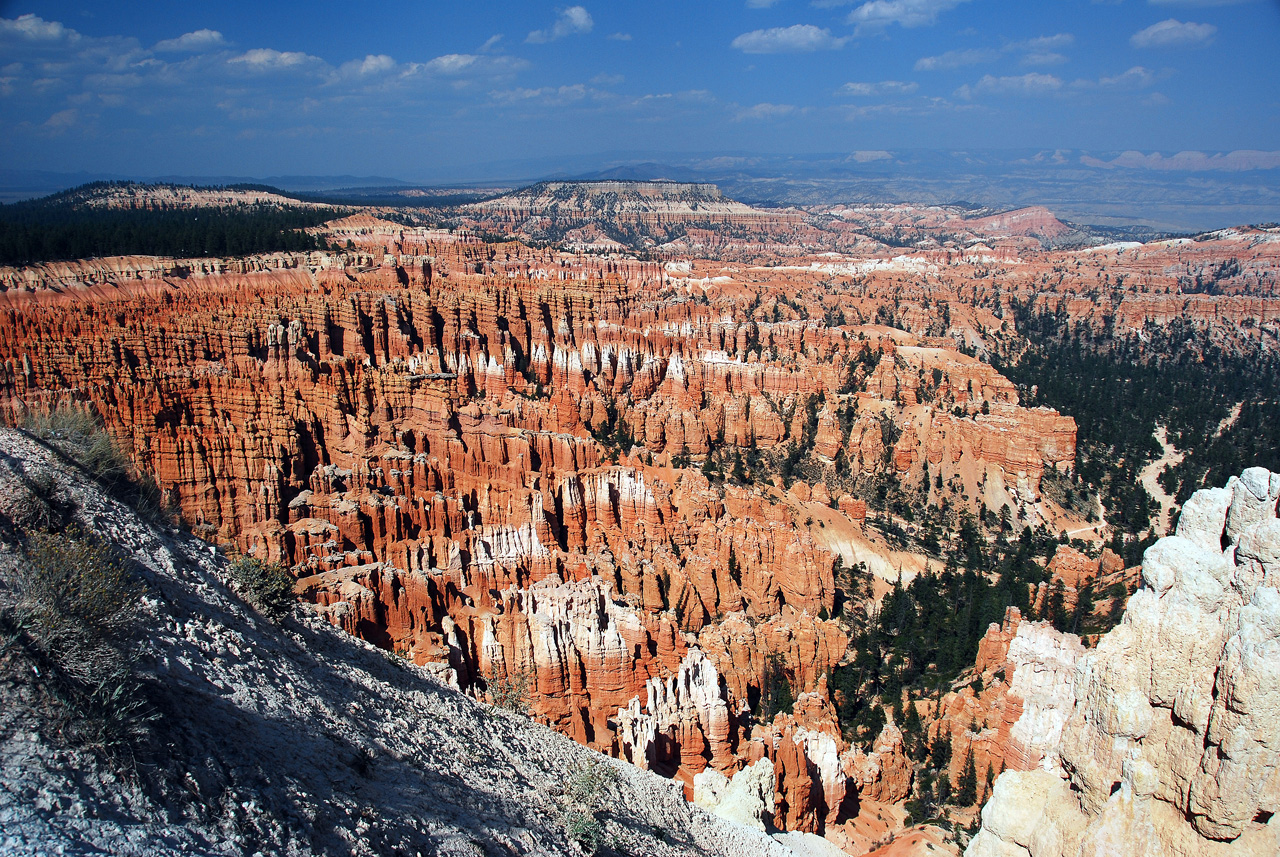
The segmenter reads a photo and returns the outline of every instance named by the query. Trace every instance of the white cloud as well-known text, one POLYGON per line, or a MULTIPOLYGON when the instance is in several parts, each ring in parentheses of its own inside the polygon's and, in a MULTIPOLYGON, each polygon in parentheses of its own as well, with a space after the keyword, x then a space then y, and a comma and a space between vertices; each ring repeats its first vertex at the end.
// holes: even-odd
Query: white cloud
POLYGON ((606 73, 601 73, 591 78, 590 82, 599 85, 616 85, 622 83, 625 79, 623 75, 606 73))
POLYGON ((777 4, 781 0, 746 0, 746 6, 749 8, 754 8, 759 9, 772 7, 777 4))
POLYGON ((1130 40, 1132 45, 1139 48, 1197 46, 1207 43, 1217 31, 1216 27, 1210 24, 1194 23, 1190 22, 1184 23, 1172 18, 1152 25, 1134 34, 1130 40))
POLYGON ((882 28, 895 23, 905 27, 915 27, 935 24, 939 14, 953 8, 969 0, 872 0, 863 4, 849 14, 847 22, 862 28, 882 28))
POLYGON ((891 80, 876 82, 852 82, 846 83, 837 90, 838 95, 862 97, 892 95, 909 95, 918 90, 918 84, 914 82, 906 82, 891 80))
POLYGON ((303 52, 289 51, 283 52, 267 48, 251 49, 241 55, 228 60, 229 63, 243 64, 256 71, 296 68, 314 63, 323 63, 321 59, 309 55, 303 52))
POLYGON ((849 39, 834 37, 829 30, 811 25, 795 25, 791 26, 757 30, 740 35, 733 40, 732 47, 750 54, 763 54, 797 52, 810 52, 822 50, 833 50, 842 48, 849 39))
POLYGON ((616 32, 607 36, 607 39, 615 41, 629 42, 632 41, 632 37, 630 33, 616 32))
POLYGON ((225 45, 225 39, 219 31, 205 28, 184 34, 174 39, 162 40, 155 45, 154 50, 161 52, 197 52, 219 47, 225 45))
POLYGON ((1011 43, 1010 50, 1044 51, 1057 50, 1074 44, 1074 35, 1066 33, 1060 33, 1050 36, 1037 37, 1024 41, 1011 43))
POLYGON ((68 41, 80 40, 80 34, 58 22, 47 21, 31 13, 22 15, 15 19, 0 19, 0 35, 15 35, 26 40, 47 42, 60 40, 65 37, 68 41))
POLYGON ((967 85, 960 88, 957 92, 957 96, 966 99, 975 94, 987 93, 1000 95, 1033 96, 1051 94, 1061 90, 1063 83, 1061 79, 1052 75, 1033 73, 1023 75, 999 77, 991 75, 985 75, 971 88, 967 85))
POLYGON ((471 68, 481 60, 481 56, 469 54, 447 54, 435 58, 422 65, 424 69, 431 72, 449 75, 457 74, 471 68))
POLYGON ((396 68, 397 64, 392 57, 385 55, 368 55, 362 60, 352 60, 344 64, 339 68, 339 72, 344 75, 361 77, 379 74, 384 74, 396 68))
POLYGON ((78 119, 78 111, 73 108, 64 110, 54 113, 44 122, 42 127, 56 133, 62 132, 75 125, 78 119))
POLYGON ((1121 74, 1114 76, 1100 78, 1099 85, 1108 88, 1131 89, 1143 89, 1152 85, 1157 81, 1157 76, 1153 71, 1141 66, 1134 66, 1121 74))
POLYGON ((919 58, 913 68, 918 71, 933 71, 959 68, 964 66, 980 64, 994 61, 1000 55, 996 51, 989 49, 970 49, 966 50, 953 50, 937 56, 919 58))
POLYGON ((555 87, 528 88, 518 87, 507 90, 494 90, 489 93, 491 98, 495 101, 507 104, 532 103, 547 106, 563 106, 583 101, 589 96, 598 96, 598 92, 589 88, 582 84, 555 87))
POLYGON ((1060 33, 1048 36, 1042 36, 1026 40, 1009 42, 998 50, 990 48, 979 48, 949 51, 940 55, 920 58, 913 67, 918 71, 949 70, 965 66, 994 62, 1003 54, 1020 52, 1024 54, 1021 61, 1025 65, 1052 65, 1064 63, 1069 59, 1056 50, 1074 44, 1074 35, 1067 33, 1060 33))
POLYGON ((529 33, 526 39, 528 43, 539 44, 554 41, 572 35, 589 33, 593 29, 594 21, 588 11, 582 6, 572 6, 561 11, 558 18, 549 30, 536 30, 529 33))
POLYGON ((474 76, 493 76, 510 74, 528 67, 529 63, 525 60, 511 57, 470 54, 447 54, 435 58, 425 63, 412 65, 409 71, 414 72, 421 70, 433 75, 456 76, 466 74, 474 76))
POLYGON ((736 116, 736 120, 765 120, 778 118, 792 114, 796 111, 796 106, 787 104, 775 104, 763 102, 739 111, 736 116))
POLYGON ((1028 66, 1045 66, 1063 64, 1069 60, 1065 55, 1054 52, 1032 52, 1023 56, 1021 63, 1028 66))

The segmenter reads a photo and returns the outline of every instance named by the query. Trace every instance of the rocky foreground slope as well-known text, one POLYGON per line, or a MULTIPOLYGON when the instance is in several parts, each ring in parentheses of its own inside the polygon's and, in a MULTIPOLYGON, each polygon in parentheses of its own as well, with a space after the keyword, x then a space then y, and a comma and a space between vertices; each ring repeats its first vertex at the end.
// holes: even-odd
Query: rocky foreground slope
POLYGON ((412 665, 298 611, 277 625, 260 616, 226 586, 227 561, 213 548, 189 536, 155 528, 106 495, 76 467, 21 433, 0 431, 0 602, 13 603, 13 568, 21 559, 12 523, 29 512, 32 493, 52 491, 53 502, 123 549, 145 581, 140 666, 150 703, 161 716, 125 774, 101 757, 65 744, 53 728, 41 679, 2 654, 0 677, 0 851, 6 855, 39 854, 394 854, 449 855, 582 853, 567 824, 566 788, 577 772, 601 764, 611 771, 592 802, 603 825, 603 854, 797 854, 754 830, 727 823, 685 802, 678 785, 589 750, 540 725, 473 701, 412 665))
POLYGON ((1276 517, 1280 475, 1252 467, 1222 489, 1200 490, 1184 507, 1175 535, 1162 539, 1143 556, 1143 587, 1130 598, 1121 625, 1102 637, 1095 649, 1081 652, 1076 639, 1032 624, 1019 628, 1008 648, 1017 708, 1007 746, 1022 750, 998 780, 982 814, 982 827, 965 853, 970 857, 1037 857, 1114 854, 1225 857, 1280 854, 1280 663, 1280 521, 1276 517))

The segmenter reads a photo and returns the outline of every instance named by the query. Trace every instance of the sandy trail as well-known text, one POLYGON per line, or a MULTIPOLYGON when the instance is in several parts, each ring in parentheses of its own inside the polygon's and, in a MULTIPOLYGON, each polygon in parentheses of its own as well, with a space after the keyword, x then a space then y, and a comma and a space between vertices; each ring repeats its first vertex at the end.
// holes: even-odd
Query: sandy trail
POLYGON ((1141 469, 1139 476, 1140 485, 1160 504, 1160 510, 1153 525, 1153 530, 1158 537, 1168 534, 1170 511, 1175 502, 1174 498, 1166 492, 1157 479, 1166 466, 1180 464, 1184 457, 1184 453, 1177 450, 1168 442, 1166 426, 1157 426, 1154 433, 1155 438, 1162 448, 1162 456, 1141 469))

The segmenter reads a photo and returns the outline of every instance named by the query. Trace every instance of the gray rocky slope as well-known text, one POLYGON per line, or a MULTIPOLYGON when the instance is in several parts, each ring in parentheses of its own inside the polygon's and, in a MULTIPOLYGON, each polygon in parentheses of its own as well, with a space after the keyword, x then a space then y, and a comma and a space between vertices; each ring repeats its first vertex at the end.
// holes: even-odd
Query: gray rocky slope
MULTIPOLYGON (((605 832, 602 853, 645 855, 721 854, 794 856, 794 852, 758 832, 721 820, 682 800, 679 785, 590 751, 524 718, 477 703, 419 669, 330 627, 301 608, 277 624, 256 613, 226 585, 227 560, 206 544, 175 530, 157 529, 106 495, 77 468, 19 432, 0 430, 0 513, 32 483, 48 477, 81 523, 108 538, 136 560, 146 583, 140 666, 158 719, 151 736, 122 774, 120 764, 61 740, 52 728, 37 676, 0 673, 0 854, 382 854, 425 855, 576 854, 582 850, 566 831, 566 783, 582 765, 605 764, 616 772, 595 803, 605 832)), ((13 567, 21 556, 11 537, 0 544, 0 569, 13 567)))

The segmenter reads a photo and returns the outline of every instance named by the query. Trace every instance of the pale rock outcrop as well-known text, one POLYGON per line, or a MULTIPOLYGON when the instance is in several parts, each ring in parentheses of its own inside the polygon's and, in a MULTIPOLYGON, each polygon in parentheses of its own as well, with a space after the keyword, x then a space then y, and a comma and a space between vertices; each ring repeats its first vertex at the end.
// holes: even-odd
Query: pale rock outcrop
POLYGON ((1084 648, 1078 636, 1056 631, 1048 623, 1023 621, 1017 608, 1010 607, 1001 626, 992 623, 980 644, 974 672, 981 681, 981 692, 968 685, 943 697, 936 720, 928 728, 932 741, 945 733, 950 736, 953 752, 948 773, 955 784, 972 756, 977 771, 1029 770, 1039 766, 1054 767, 1062 730, 1074 704, 1076 663, 1084 648))
POLYGON ((1051 769, 1056 762, 1056 748, 1074 699, 1076 664, 1084 649, 1076 635, 1058 632, 1046 623, 1022 623, 1010 644, 1006 668, 1010 682, 1009 693, 1022 701, 1022 713, 1009 732, 1010 753, 1005 756, 1007 767, 1022 769, 1043 765, 1051 769))
POLYGON ((772 838, 788 848, 798 857, 847 857, 847 852, 828 840, 816 834, 801 831, 774 834, 772 838))
POLYGON ((766 823, 771 823, 774 810, 774 766, 768 758, 764 758, 736 772, 731 779, 718 771, 709 768, 694 776, 694 803, 729 821, 762 830, 766 830, 766 823))
POLYGON ((633 697, 628 706, 619 710, 617 718, 620 743, 624 756, 642 768, 674 773, 675 769, 682 768, 694 774, 701 772, 709 762, 720 770, 731 768, 735 761, 730 748, 731 719, 728 706, 721 694, 719 673, 700 648, 691 648, 676 674, 665 680, 654 678, 645 683, 647 703, 641 708, 639 696, 633 697))
POLYGON ((1225 488, 1198 491, 1186 504, 1174 536, 1159 540, 1143 557, 1143 587, 1130 600, 1121 624, 1077 660, 1072 703, 1056 759, 1036 771, 1002 773, 982 814, 983 826, 966 851, 968 857, 1131 854, 1225 857, 1280 854, 1280 684, 1280 523, 1274 518, 1280 480, 1262 468, 1252 468, 1225 488))

